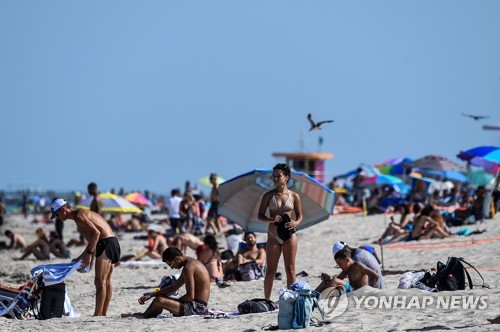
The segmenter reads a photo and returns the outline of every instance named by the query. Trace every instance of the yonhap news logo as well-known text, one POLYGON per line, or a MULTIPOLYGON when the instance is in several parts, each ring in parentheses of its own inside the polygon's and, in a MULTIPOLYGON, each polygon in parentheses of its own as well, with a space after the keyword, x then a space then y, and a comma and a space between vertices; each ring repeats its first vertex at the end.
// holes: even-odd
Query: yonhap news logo
POLYGON ((424 310, 428 309, 439 310, 484 310, 488 308, 488 296, 460 295, 413 295, 409 296, 401 295, 379 295, 347 296, 341 293, 338 289, 330 287, 321 292, 318 302, 324 314, 324 319, 331 319, 342 315, 347 309, 350 302, 354 304, 354 309, 377 310, 424 310))
POLYGON ((338 288, 330 287, 322 291, 318 300, 319 305, 323 313, 325 319, 332 319, 341 315, 347 310, 348 304, 348 298, 344 293, 343 295, 338 288))

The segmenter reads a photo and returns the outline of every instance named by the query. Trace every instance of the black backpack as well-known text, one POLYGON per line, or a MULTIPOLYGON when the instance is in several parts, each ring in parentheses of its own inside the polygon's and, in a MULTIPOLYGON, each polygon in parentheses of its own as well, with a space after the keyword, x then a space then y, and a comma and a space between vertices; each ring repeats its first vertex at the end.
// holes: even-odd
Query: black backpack
POLYGON ((238 305, 238 312, 241 314, 257 313, 273 311, 275 309, 272 301, 267 299, 259 298, 255 298, 257 299, 247 300, 238 305))
POLYGON ((449 257, 446 265, 439 261, 437 264, 437 270, 435 274, 429 278, 428 286, 437 288, 440 291, 445 291, 464 290, 467 284, 471 290, 473 288, 472 279, 462 263, 466 264, 475 270, 481 278, 483 282, 482 288, 486 287, 482 276, 475 267, 461 258, 453 257, 449 257), (465 281, 467 276, 467 282, 465 281))

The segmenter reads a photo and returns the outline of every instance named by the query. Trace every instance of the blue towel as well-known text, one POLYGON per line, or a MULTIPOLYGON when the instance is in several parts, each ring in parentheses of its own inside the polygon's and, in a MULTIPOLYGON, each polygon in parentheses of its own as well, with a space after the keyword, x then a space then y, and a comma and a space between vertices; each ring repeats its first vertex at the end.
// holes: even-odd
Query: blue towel
POLYGON ((31 270, 31 275, 34 276, 42 272, 43 280, 43 284, 46 286, 57 284, 62 282, 76 270, 80 267, 81 263, 80 261, 76 262, 64 263, 54 264, 40 265, 36 267, 31 270))

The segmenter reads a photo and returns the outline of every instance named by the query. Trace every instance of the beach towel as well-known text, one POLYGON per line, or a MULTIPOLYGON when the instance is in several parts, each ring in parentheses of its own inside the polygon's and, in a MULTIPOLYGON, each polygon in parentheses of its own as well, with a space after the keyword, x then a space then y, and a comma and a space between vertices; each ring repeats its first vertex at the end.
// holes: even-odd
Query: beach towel
POLYGON ((39 275, 41 272, 44 286, 49 286, 57 284, 62 282, 79 268, 83 264, 79 262, 61 263, 57 264, 53 264, 39 265, 31 270, 31 275, 34 276, 39 275))

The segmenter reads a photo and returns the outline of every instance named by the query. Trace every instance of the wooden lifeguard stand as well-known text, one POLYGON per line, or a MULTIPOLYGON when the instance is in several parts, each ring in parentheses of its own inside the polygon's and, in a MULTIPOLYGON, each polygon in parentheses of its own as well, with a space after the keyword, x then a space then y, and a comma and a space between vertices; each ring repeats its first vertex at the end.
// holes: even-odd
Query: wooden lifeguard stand
POLYGON ((309 175, 317 180, 322 183, 325 183, 325 161, 328 159, 333 159, 333 153, 307 153, 303 152, 293 153, 284 153, 278 152, 272 154, 273 157, 278 158, 285 158, 287 165, 297 171, 303 172, 309 175))

